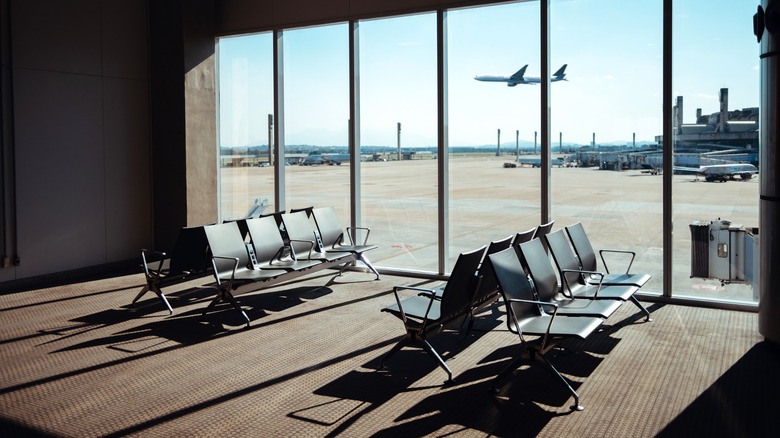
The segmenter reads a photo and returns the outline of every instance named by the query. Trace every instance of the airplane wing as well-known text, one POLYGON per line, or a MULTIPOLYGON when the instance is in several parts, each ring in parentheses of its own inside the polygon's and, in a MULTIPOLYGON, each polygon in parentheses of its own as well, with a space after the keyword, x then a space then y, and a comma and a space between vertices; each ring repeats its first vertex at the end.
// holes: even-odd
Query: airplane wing
POLYGON ((520 83, 524 82, 524 78, 525 71, 528 66, 527 64, 524 66, 510 77, 510 82, 520 83))

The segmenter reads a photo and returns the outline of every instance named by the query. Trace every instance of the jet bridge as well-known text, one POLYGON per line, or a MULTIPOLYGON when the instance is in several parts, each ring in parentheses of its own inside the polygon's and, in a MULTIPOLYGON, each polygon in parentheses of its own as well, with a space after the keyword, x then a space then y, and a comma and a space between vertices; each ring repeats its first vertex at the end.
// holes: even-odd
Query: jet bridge
POLYGON ((690 224, 691 236, 691 278, 718 279, 723 285, 732 283, 751 284, 753 291, 753 297, 757 302, 759 293, 759 244, 757 228, 749 228, 723 220, 719 219, 715 221, 706 220, 696 221, 690 224))

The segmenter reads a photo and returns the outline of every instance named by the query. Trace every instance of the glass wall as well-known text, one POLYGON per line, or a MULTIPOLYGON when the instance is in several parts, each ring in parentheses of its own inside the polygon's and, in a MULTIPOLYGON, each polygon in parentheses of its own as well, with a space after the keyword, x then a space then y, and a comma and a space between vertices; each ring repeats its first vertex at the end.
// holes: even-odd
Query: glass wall
POLYGON ((361 168, 361 203, 363 224, 371 228, 371 243, 381 246, 370 254, 372 261, 387 267, 432 271, 437 271, 438 190, 437 173, 436 14, 423 14, 386 19, 362 21, 359 26, 360 90, 360 126, 362 163, 361 168))
POLYGON ((349 161, 348 157, 349 123, 349 31, 346 23, 283 31, 284 51, 283 55, 284 75, 284 126, 279 128, 284 130, 286 158, 286 209, 302 208, 312 206, 335 206, 346 223, 349 216, 349 161))
POLYGON ((521 83, 539 74, 540 42, 538 1, 449 11, 448 16, 449 180, 450 266, 459 254, 538 225, 540 218, 540 174, 538 166, 523 164, 538 162, 539 148, 534 138, 540 127, 540 85, 521 83), (509 79, 524 67, 524 75, 514 81, 509 79))
POLYGON ((743 302, 757 302, 759 292, 746 283, 754 268, 753 261, 758 259, 758 248, 752 248, 751 228, 758 226, 759 183, 757 175, 758 155, 759 57, 751 19, 756 10, 756 2, 723 0, 675 0, 673 28, 673 83, 675 103, 673 201, 673 288, 675 296, 743 302))
MULTIPOLYGON (((755 166, 758 162, 758 56, 751 26, 755 5, 724 0, 675 0, 673 14, 673 91, 675 99, 672 172, 663 173, 663 0, 624 2, 616 0, 552 0, 550 7, 550 34, 551 214, 556 229, 581 221, 595 247, 632 250, 638 253, 632 270, 650 273, 654 278, 642 291, 661 294, 666 274, 675 297, 755 303, 756 297, 749 283, 753 272, 752 229, 758 223, 758 169, 724 170, 733 164, 755 166), (671 211, 673 247, 664 249, 664 220, 671 211), (664 260, 671 260, 672 271, 663 273, 664 260), (671 187, 671 198, 663 199, 664 187, 671 187)), ((437 17, 434 13, 358 21, 358 116, 360 137, 359 205, 362 224, 372 228, 371 241, 380 245, 372 257, 379 267, 438 271, 439 226, 449 225, 445 266, 451 267, 457 254, 538 225, 541 219, 541 67, 540 3, 531 1, 449 10, 446 15, 446 86, 448 150, 447 220, 439 224, 437 145, 437 17)), ((332 204, 347 223, 350 205, 349 124, 349 24, 283 30, 284 132, 286 152, 284 195, 286 208, 332 204)), ((256 205, 273 210, 273 169, 267 167, 268 115, 272 113, 272 43, 270 33, 219 40, 219 73, 222 218, 243 216, 256 205)), ((614 272, 623 266, 618 259, 608 260, 614 272)))
MULTIPOLYGON (((663 2, 659 0, 626 3, 618 0, 553 1, 551 8, 551 72, 567 64, 565 80, 551 83, 552 191, 552 216, 556 229, 581 221, 595 249, 612 248, 634 251, 637 255, 632 271, 652 274, 653 279, 641 291, 661 293, 663 283, 663 234, 662 230, 663 206, 662 175, 656 171, 662 167, 662 148, 655 140, 662 132, 662 80, 663 2), (636 17, 643 17, 638 28, 636 17)), ((623 256, 607 260, 609 271, 625 270, 629 260, 623 256)))
POLYGON ((269 119, 273 113, 273 70, 272 37, 271 33, 264 33, 239 37, 221 38, 218 43, 218 100, 220 163, 219 167, 220 218, 226 219, 246 217, 251 214, 274 211, 274 171, 269 165, 269 119))

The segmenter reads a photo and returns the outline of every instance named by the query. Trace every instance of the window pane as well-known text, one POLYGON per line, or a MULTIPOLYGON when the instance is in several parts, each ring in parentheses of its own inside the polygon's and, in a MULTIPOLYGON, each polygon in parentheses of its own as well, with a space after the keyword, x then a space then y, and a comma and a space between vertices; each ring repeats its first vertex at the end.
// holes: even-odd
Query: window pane
POLYGON ((372 229, 371 242, 381 247, 369 255, 373 261, 386 267, 431 271, 437 271, 437 160, 436 33, 436 14, 425 14, 378 20, 361 21, 359 29, 360 49, 360 107, 361 151, 365 161, 361 164, 362 198, 361 203, 363 222, 372 229))
POLYGON ((450 175, 449 205, 450 267, 458 254, 538 225, 540 217, 540 174, 538 168, 529 166, 505 168, 504 163, 517 163, 519 149, 521 159, 538 157, 534 139, 540 125, 539 103, 540 91, 538 84, 518 84, 510 87, 508 82, 493 82, 496 76, 510 77, 527 64, 526 76, 538 75, 540 53, 539 2, 519 3, 451 11, 448 15, 448 55, 450 175))
POLYGON ((239 37, 221 38, 218 43, 219 113, 219 133, 220 159, 219 174, 220 218, 227 219, 245 217, 250 214, 274 211, 274 194, 273 169, 269 166, 268 151, 268 119, 273 110, 272 35, 266 33, 239 37))
MULTIPOLYGON (((675 0, 674 7, 673 85, 676 107, 675 121, 673 202, 674 238, 674 295, 705 299, 757 302, 758 290, 747 284, 753 271, 752 238, 743 227, 758 227, 759 181, 753 173, 758 165, 758 146, 759 60, 756 42, 752 29, 752 17, 756 9, 754 2, 723 0, 675 0)), ((758 259, 758 247, 753 255, 758 259)))
MULTIPOLYGON (((662 131, 662 1, 583 0, 579 1, 555 1, 551 8, 551 69, 556 69, 563 64, 568 64, 566 82, 553 82, 551 86, 551 123, 553 156, 561 159, 552 162, 552 211, 556 229, 581 221, 596 251, 609 248, 636 251, 636 256, 631 271, 652 274, 653 279, 643 288, 643 292, 661 292, 663 283, 662 260, 662 177, 653 170, 661 167, 661 150, 655 139, 662 131)), ((611 273, 627 267, 626 258, 611 258, 606 260, 611 273)), ((606 269, 600 261, 599 270, 606 269)))
POLYGON ((286 202, 288 209, 312 206, 332 206, 337 208, 346 224, 349 212, 349 160, 345 159, 348 152, 349 86, 348 27, 344 24, 331 25, 284 31, 284 129, 286 160, 290 165, 285 167, 286 175, 286 202))

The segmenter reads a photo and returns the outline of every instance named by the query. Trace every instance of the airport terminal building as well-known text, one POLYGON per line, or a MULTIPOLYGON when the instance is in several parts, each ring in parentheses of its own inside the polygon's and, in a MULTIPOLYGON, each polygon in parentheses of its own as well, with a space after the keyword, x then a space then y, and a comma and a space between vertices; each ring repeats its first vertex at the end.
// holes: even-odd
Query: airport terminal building
MULTIPOLYGON (((777 0, 757 0, 746 7, 726 1, 653 0, 629 7, 619 0, 533 1, 415 0, 396 1, 100 0, 0 0, 2 117, 0 216, 0 283, 7 371, 0 374, 0 423, 10 431, 36 436, 215 434, 345 436, 385 434, 536 436, 626 434, 641 436, 702 432, 771 435, 779 429, 767 416, 779 384, 780 300, 774 232, 778 222, 777 147, 777 0), (429 282, 447 282, 469 253, 546 224, 561 235, 582 225, 595 249, 598 268, 648 274, 615 311, 558 348, 519 340, 499 285, 494 285, 492 299, 456 313, 470 324, 423 316, 436 330, 410 325, 396 286, 413 285, 443 293, 429 282), (278 213, 312 212, 312 207, 333 209, 347 236, 371 247, 365 260, 355 256, 339 268, 268 283, 268 291, 232 297, 235 278, 213 276, 212 243, 203 254, 202 276, 186 275, 155 290, 169 265, 145 276, 141 267, 150 251, 174 253, 186 231, 278 213), (482 69, 514 71, 526 64, 542 78, 539 83, 493 84, 475 79, 482 69), (524 347, 552 365, 553 375, 526 367, 500 373, 524 347), (712 178, 707 166, 750 165, 752 169, 712 178), (421 340, 425 354, 406 347, 384 357, 403 334, 410 345, 421 340), (606 247, 633 252, 629 265, 613 254, 598 253, 606 247), (504 166, 529 156, 540 166, 504 166), (497 375, 513 383, 485 391, 497 375), (453 380, 441 386, 444 368, 453 380)), ((257 262, 247 230, 242 228, 247 260, 257 262)))

